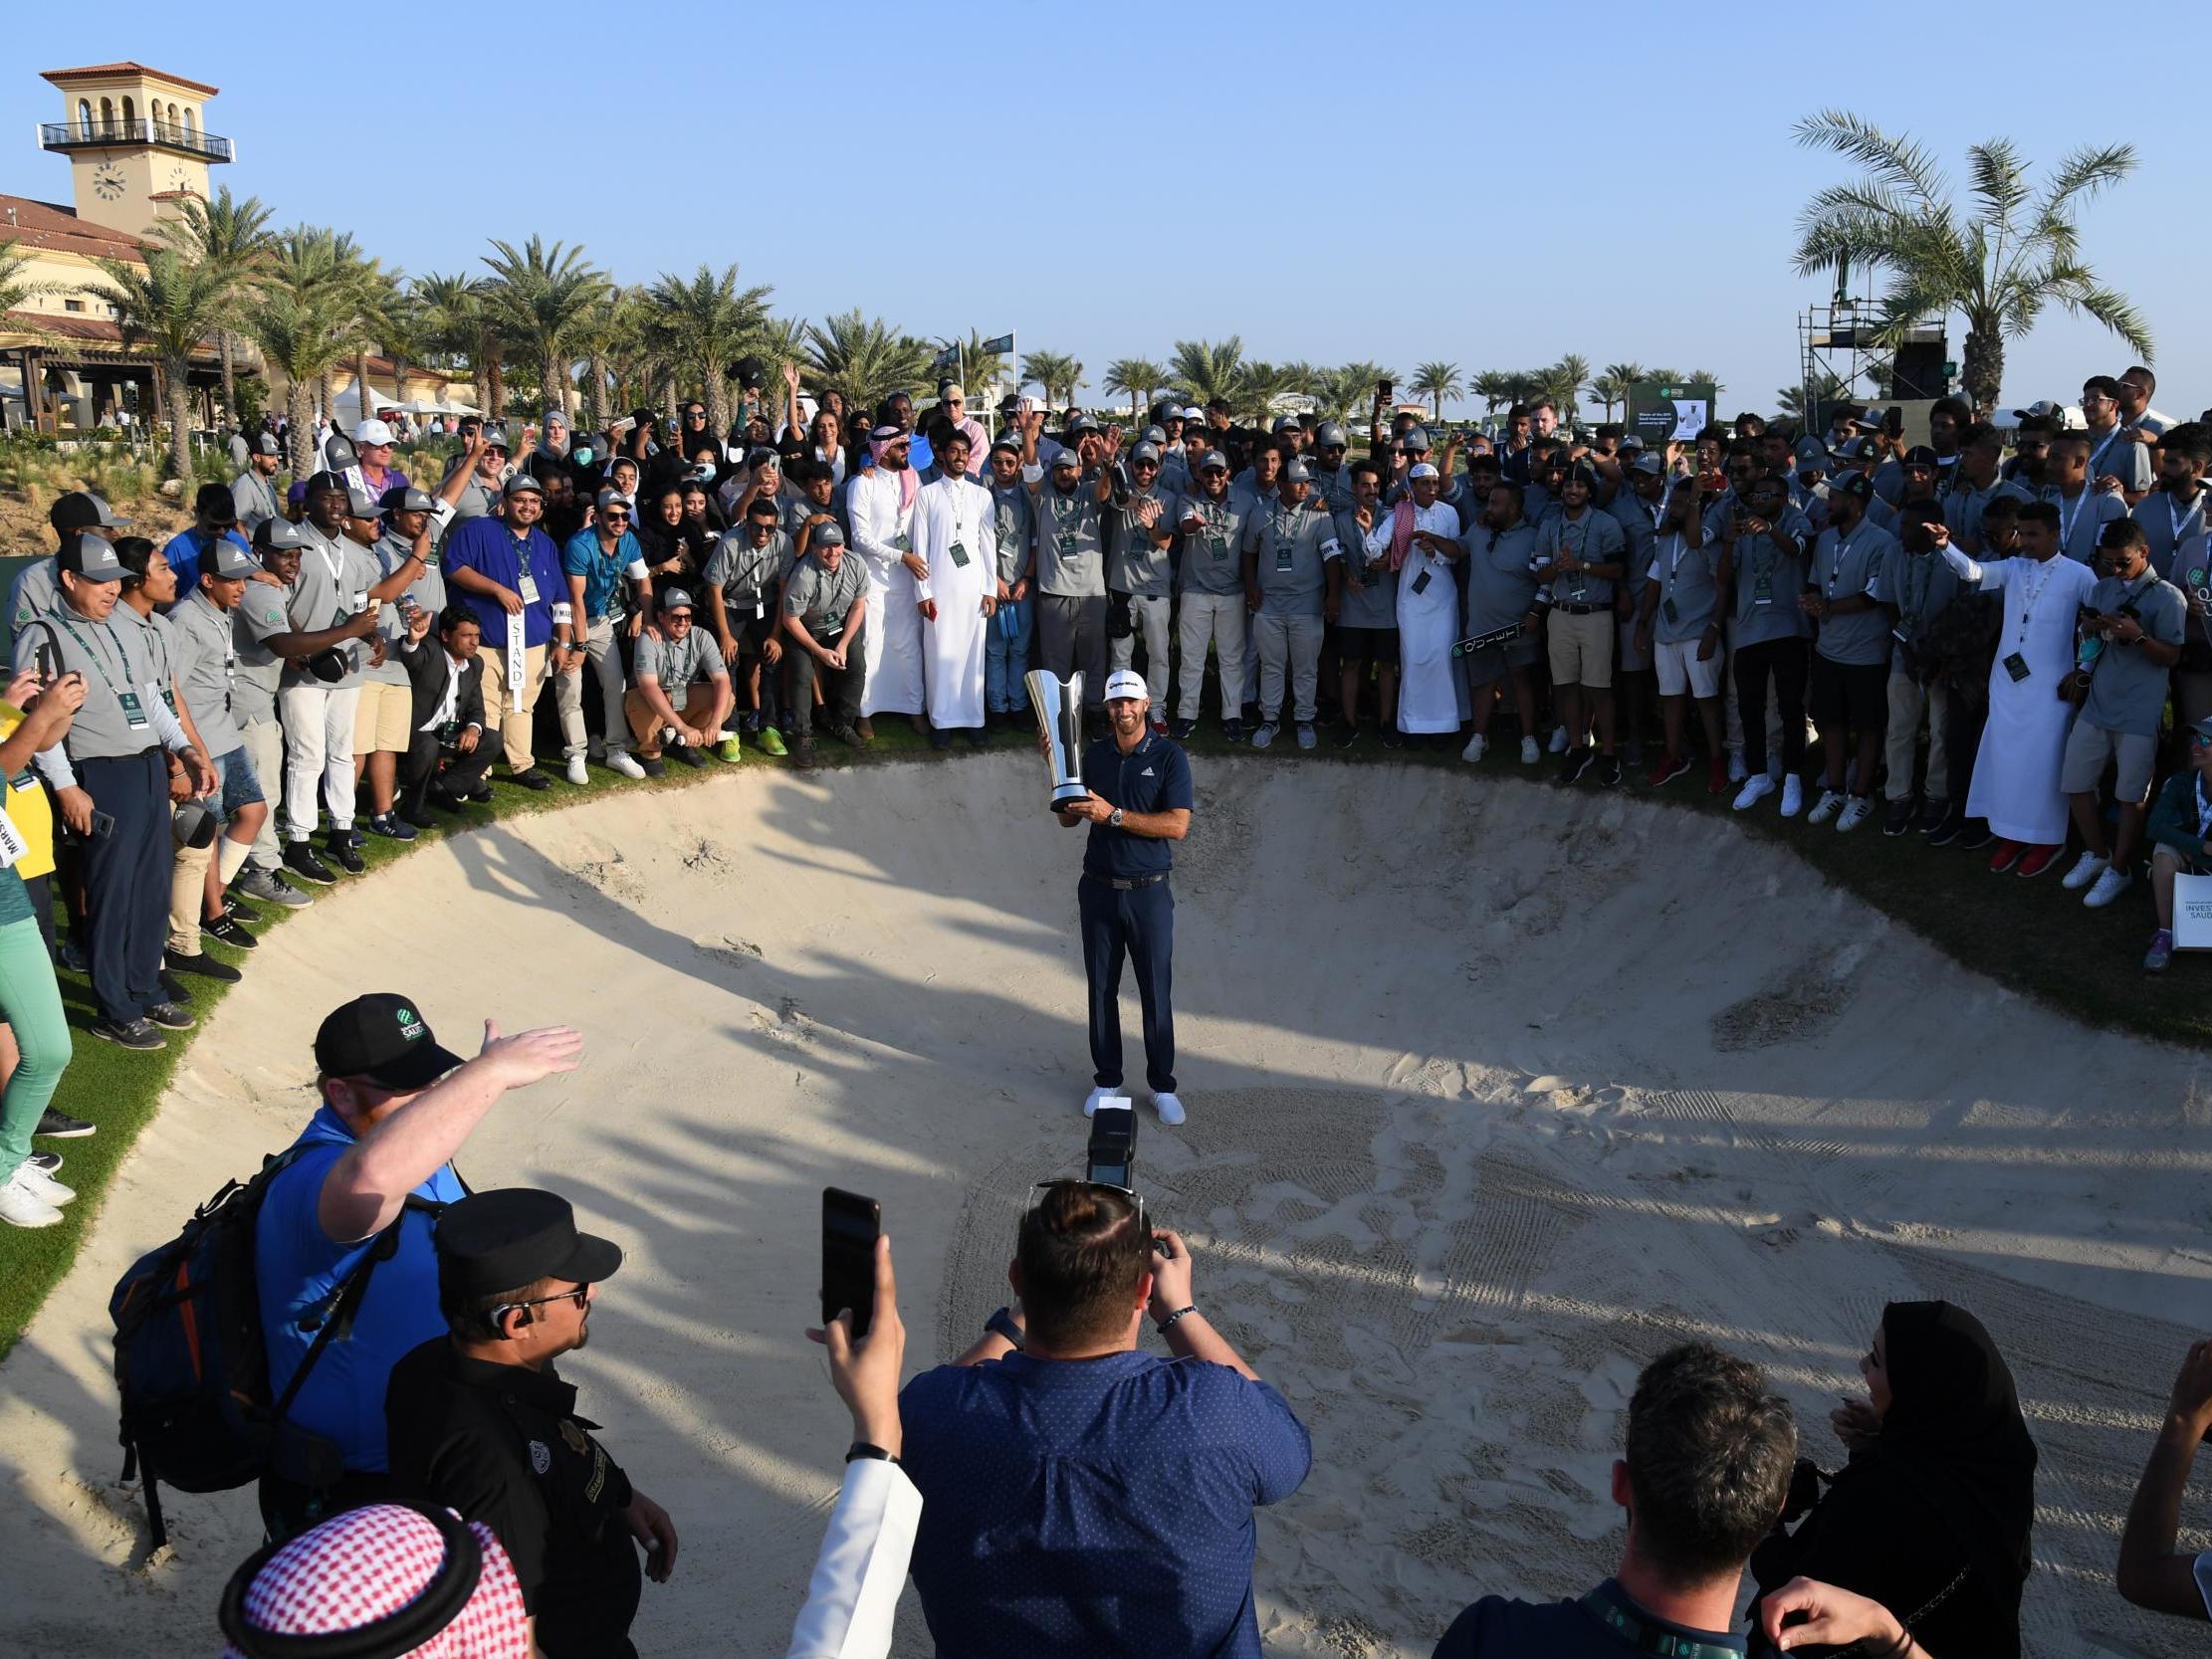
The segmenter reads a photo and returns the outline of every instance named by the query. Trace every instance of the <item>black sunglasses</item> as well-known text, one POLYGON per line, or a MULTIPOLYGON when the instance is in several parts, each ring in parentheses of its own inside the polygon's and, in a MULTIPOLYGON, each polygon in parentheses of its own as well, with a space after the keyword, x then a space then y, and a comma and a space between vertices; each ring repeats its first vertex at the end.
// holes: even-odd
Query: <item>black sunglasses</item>
POLYGON ((488 1317, 492 1324, 498 1325, 507 1313, 570 1300, 580 1312, 587 1306, 590 1285, 588 1281, 578 1285, 571 1291, 530 1300, 502 1304, 491 1310, 488 1317))

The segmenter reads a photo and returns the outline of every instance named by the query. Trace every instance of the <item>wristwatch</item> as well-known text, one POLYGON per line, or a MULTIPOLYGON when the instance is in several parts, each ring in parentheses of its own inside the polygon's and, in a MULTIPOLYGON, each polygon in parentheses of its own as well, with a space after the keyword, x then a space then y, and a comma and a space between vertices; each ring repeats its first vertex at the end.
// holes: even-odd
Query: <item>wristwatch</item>
POLYGON ((1001 1305, 987 1322, 986 1333, 1002 1338, 1018 1350, 1023 1348, 1023 1331, 1014 1321, 1008 1308, 1001 1305))
POLYGON ((896 1467, 901 1459, 886 1449, 871 1442, 854 1441, 849 1448, 844 1461, 848 1464, 856 1460, 882 1460, 896 1467))
POLYGON ((1112 810, 1107 821, 1109 826, 1118 828, 1122 827, 1125 815, 1123 809, 1117 807, 1112 810))

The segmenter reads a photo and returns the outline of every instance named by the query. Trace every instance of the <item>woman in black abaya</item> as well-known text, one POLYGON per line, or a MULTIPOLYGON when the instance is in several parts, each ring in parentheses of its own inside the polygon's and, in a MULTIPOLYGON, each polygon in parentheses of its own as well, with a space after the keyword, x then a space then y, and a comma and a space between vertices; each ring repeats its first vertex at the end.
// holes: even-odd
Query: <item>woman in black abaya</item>
MULTIPOLYGON (((1972 1315, 1945 1302, 1889 1303, 1861 1367, 1871 1399, 1851 1402, 1831 1416, 1852 1457, 1792 1533, 1778 1529, 1754 1554, 1749 1566, 1763 1596, 1800 1574, 1841 1586, 1886 1605, 1926 1650, 1945 1659, 2019 1659, 2019 1602, 2028 1567, 2037 1451, 2025 1425, 2010 1372, 1990 1336, 1972 1315)), ((1765 1649, 1755 1602, 1751 1613, 1753 1652, 1765 1649)))

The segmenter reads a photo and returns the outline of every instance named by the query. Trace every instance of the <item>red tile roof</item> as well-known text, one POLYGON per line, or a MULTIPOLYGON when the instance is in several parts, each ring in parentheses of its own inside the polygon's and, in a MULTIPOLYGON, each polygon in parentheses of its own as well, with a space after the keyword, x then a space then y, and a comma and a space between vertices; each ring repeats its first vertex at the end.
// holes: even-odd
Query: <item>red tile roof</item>
POLYGON ((217 96, 219 89, 166 72, 155 70, 134 61, 122 61, 114 63, 42 72, 42 78, 58 85, 74 80, 112 77, 133 74, 143 75, 173 85, 193 90, 207 96, 217 96))
POLYGON ((0 242, 19 241, 25 248, 72 252, 88 258, 135 259, 141 254, 142 242, 124 231, 81 219, 73 208, 0 193, 0 242))
MULTIPOLYGON (((125 349, 119 324, 114 319, 68 313, 60 314, 18 310, 0 313, 0 333, 19 333, 42 334, 56 340, 71 340, 99 345, 111 351, 121 352, 125 349)), ((219 362, 219 352, 212 343, 204 342, 192 354, 192 362, 198 366, 219 362)))

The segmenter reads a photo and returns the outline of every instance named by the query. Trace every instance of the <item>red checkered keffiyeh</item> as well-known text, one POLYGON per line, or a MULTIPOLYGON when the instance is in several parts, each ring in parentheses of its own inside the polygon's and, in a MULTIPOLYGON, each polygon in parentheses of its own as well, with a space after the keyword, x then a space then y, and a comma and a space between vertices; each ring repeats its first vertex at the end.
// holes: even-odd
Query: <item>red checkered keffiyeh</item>
MULTIPOLYGON (((445 1556, 445 1545, 432 1521, 402 1506, 377 1505, 345 1512, 309 1530, 280 1550, 254 1578, 243 1599, 244 1621, 255 1630, 294 1635, 332 1634, 356 1630, 394 1613, 414 1600, 433 1581, 445 1556)), ((480 1524, 470 1524, 482 1552, 482 1568, 475 1592, 445 1628, 411 1653, 425 1659, 528 1659, 527 1613, 513 1566, 491 1531, 480 1524)), ((238 1648, 226 1643, 224 1659, 245 1659, 238 1648)))

